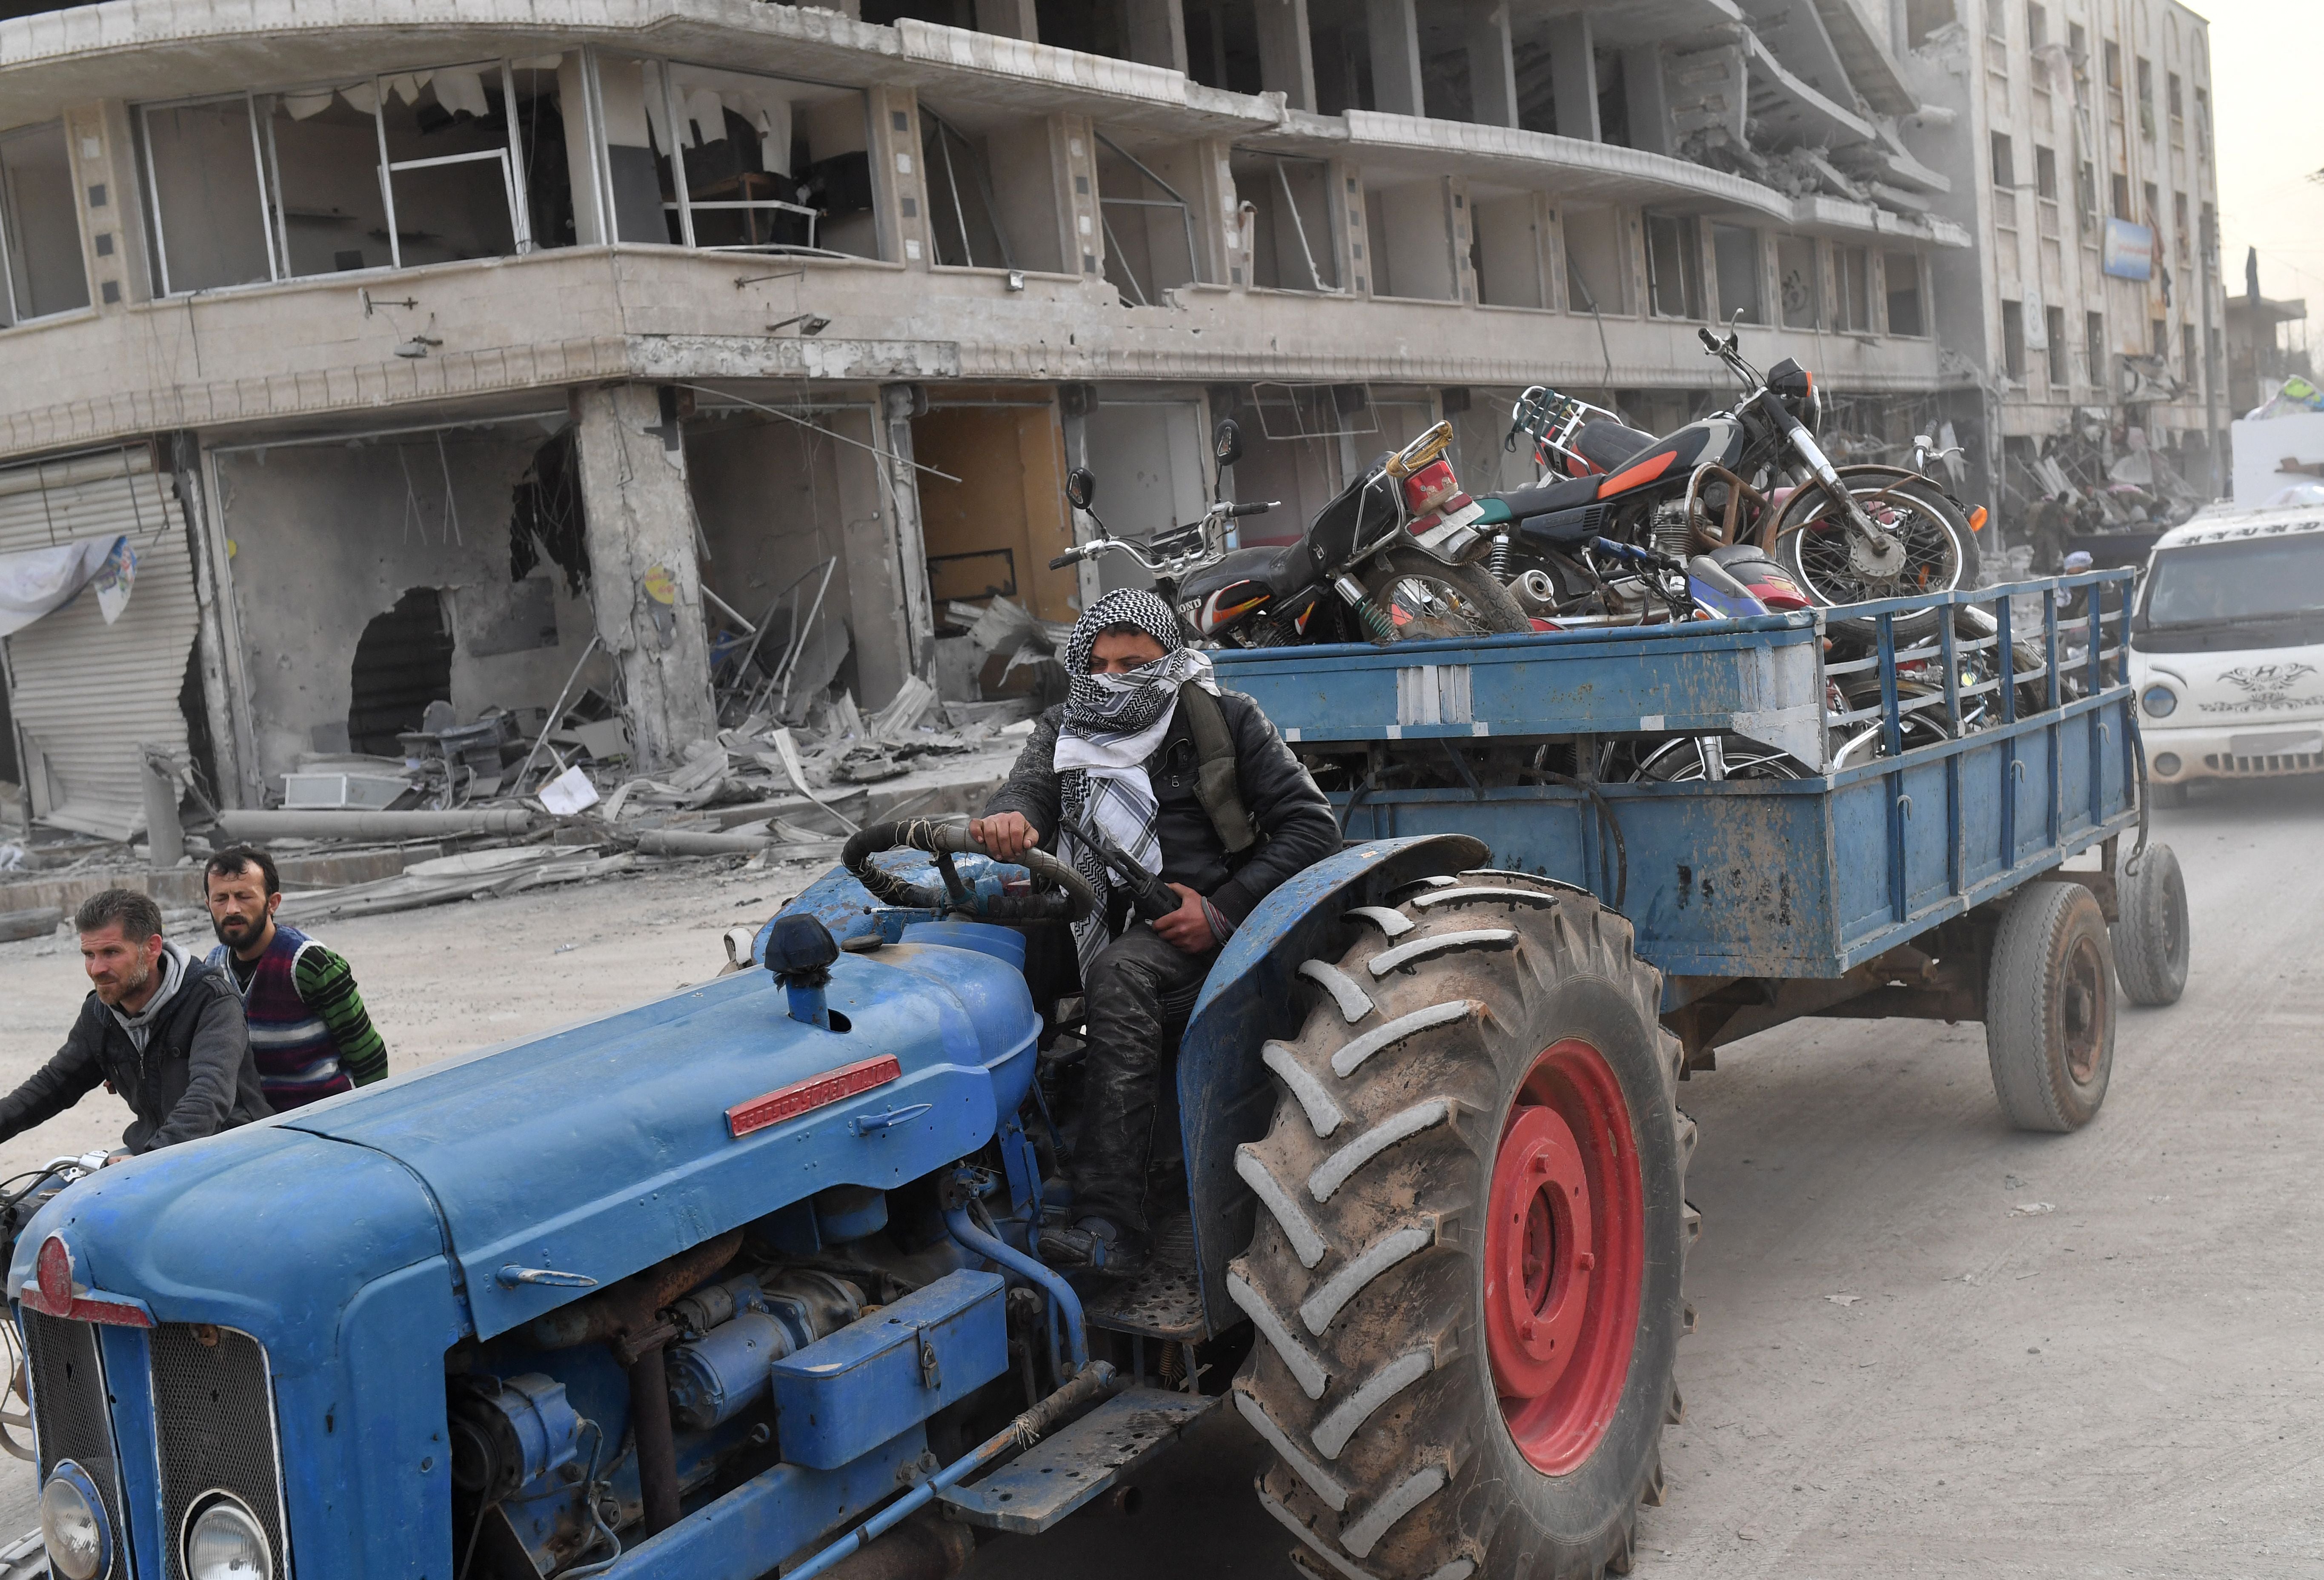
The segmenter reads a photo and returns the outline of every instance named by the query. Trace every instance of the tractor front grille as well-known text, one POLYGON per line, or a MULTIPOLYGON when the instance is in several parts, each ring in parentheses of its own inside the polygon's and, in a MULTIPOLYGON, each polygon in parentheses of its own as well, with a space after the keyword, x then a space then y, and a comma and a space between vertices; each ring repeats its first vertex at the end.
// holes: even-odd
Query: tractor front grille
POLYGON ((62 1460, 75 1461, 97 1486, 114 1541, 113 1565, 101 1580, 124 1580, 130 1569, 124 1556, 128 1534, 123 1522, 118 1464, 113 1437, 107 1392, 95 1326, 86 1322, 54 1317, 25 1307, 22 1310, 42 1483, 62 1460))
POLYGON ((211 1493, 224 1492, 242 1501, 267 1535, 278 1577, 290 1575, 274 1407, 267 1356, 258 1341, 236 1330, 203 1325, 164 1323, 153 1329, 151 1344, 155 1425, 160 1465, 168 1580, 185 1580, 180 1547, 189 1517, 211 1493))

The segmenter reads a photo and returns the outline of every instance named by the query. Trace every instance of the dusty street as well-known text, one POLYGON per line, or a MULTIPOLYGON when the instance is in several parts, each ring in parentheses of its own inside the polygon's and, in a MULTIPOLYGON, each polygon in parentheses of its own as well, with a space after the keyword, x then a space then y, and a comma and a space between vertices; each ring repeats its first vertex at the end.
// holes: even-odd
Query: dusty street
MULTIPOLYGON (((1667 1434, 1670 1501, 1641 1515, 1640 1572, 1694 1575, 2324 1575, 2324 1520, 2314 1501, 2324 1450, 2324 1351, 2314 1328, 2324 1274, 2307 1248, 2324 1229, 2311 1176, 2324 1086, 2313 1058, 2324 1009, 2311 962, 2324 922, 2308 866, 2324 824, 2324 790, 2310 783, 2242 789, 2160 817, 2157 832, 2181 853, 2194 909, 2195 966, 2185 1000, 2170 1011, 2123 1011, 2111 1095, 2100 1120, 2079 1136, 2038 1139, 2005 1129, 1989 1089, 1980 1027, 1809 1021, 1729 1050, 1683 1096, 1703 1130, 1690 1187, 1706 1224, 1689 1274, 1702 1327, 1680 1350, 1687 1421, 1667 1434)), ((808 875, 652 879, 318 928, 353 959, 400 1068, 594 1014, 713 974, 724 926, 761 918, 808 875)), ((1215 1417, 1197 1447, 1150 1471, 1129 1542, 1118 1514, 1087 1514, 1038 1544, 1005 1538, 979 1555, 976 1575, 1251 1575, 1292 1576, 1285 1538, 1248 1495, 1252 1447, 1215 1417)), ((62 947, 0 948, 0 1079, 14 1080, 51 1050, 82 993, 77 958, 62 947)), ((0 1150, 6 1171, 106 1141, 124 1118, 104 1095, 0 1150)), ((32 1525, 31 1476, 14 1461, 0 1472, 0 1537, 32 1525)))

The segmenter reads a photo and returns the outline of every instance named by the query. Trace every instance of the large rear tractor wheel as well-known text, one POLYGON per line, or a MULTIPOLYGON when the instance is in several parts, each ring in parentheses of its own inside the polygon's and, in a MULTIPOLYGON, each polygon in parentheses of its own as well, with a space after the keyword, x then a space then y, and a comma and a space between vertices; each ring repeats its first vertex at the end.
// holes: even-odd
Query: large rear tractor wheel
POLYGON ((1280 1090, 1269 1134, 1239 1151, 1238 1171, 1264 1205, 1252 1244, 1231 1266, 1228 1290, 1261 1335, 1233 1388, 1236 1409, 1277 1455, 1258 1487, 1262 1504, 1297 1537, 1309 1568, 1360 1580, 1590 1580, 1629 1570, 1638 1502, 1661 1502, 1660 1435, 1679 1410, 1672 1363, 1687 1320, 1682 1266, 1697 1222, 1682 1192, 1695 1128, 1674 1105, 1681 1049, 1658 1023, 1660 974, 1634 957, 1630 925, 1585 895, 1518 874, 1479 871, 1417 884, 1399 905, 1358 911, 1362 934, 1337 962, 1308 961, 1300 974, 1321 991, 1299 1039, 1265 1049, 1280 1090))
POLYGON ((2061 1132, 2079 1129, 2094 1118, 2105 1098, 2114 1052, 2116 985, 2113 947, 2100 905, 2087 887, 2070 882, 2029 882, 2011 898, 1994 937, 1988 973, 1986 1021, 1989 1061, 1997 1095, 2009 1123, 2020 1130, 2061 1132))
POLYGON ((2111 927, 2116 971, 2124 994, 2133 1003, 2148 1007, 2175 1004, 2184 990, 2189 970, 2189 913, 2184 882, 2177 859, 2169 846, 2158 844, 2148 846, 2117 881, 2118 919, 2111 927))

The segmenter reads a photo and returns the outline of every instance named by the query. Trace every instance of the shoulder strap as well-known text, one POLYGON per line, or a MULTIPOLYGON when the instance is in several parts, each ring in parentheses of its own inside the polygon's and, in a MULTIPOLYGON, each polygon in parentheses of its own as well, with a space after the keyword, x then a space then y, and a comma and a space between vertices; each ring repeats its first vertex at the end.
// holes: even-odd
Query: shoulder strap
POLYGON ((1238 855, 1256 845, 1258 836, 1238 790, 1236 749, 1218 698, 1191 680, 1179 688, 1180 711, 1186 719, 1198 760, 1195 793, 1229 855, 1238 855))

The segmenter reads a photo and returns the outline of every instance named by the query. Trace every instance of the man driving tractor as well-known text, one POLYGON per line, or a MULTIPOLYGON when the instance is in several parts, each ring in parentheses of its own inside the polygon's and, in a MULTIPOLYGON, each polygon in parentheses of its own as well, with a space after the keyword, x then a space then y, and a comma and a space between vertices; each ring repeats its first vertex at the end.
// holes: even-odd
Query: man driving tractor
POLYGON ((1042 715, 1009 778, 971 832, 994 858, 1010 862, 1038 844, 1070 860, 1104 901, 1101 911, 1074 925, 1074 940, 1086 1011, 1088 1092, 1074 1160, 1075 1220, 1042 1232, 1038 1251, 1052 1266, 1127 1271, 1143 1258, 1150 1232, 1145 1188, 1167 1037, 1226 940, 1261 899, 1286 879, 1339 848, 1340 827, 1322 792, 1250 698, 1218 689, 1208 653, 1185 646, 1176 614, 1151 591, 1119 588, 1098 600, 1077 621, 1065 653, 1069 699, 1042 715), (1128 920, 1128 899, 1090 839, 1076 834, 1102 835, 1182 898, 1179 910, 1151 922, 1128 920))

